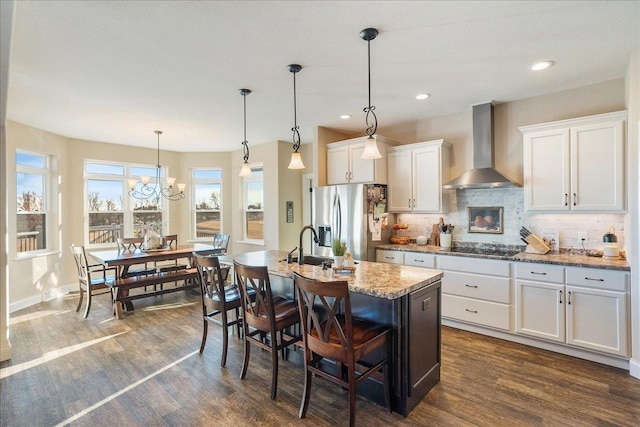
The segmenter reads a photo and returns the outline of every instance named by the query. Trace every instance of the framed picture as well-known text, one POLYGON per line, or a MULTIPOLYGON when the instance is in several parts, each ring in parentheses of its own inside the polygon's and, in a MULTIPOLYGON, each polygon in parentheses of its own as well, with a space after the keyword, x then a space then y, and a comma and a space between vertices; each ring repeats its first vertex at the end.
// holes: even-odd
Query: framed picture
POLYGON ((503 234, 503 207, 468 207, 468 214, 469 218, 468 227, 470 233, 482 233, 503 234))

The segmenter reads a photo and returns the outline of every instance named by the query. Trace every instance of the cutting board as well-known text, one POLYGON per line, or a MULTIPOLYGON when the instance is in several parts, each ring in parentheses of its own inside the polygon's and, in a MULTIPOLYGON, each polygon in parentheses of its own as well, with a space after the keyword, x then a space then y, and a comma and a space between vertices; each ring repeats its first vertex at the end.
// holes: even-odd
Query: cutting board
POLYGON ((438 228, 438 224, 433 224, 432 229, 432 235, 431 233, 432 239, 432 243, 430 243, 434 246, 440 246, 440 233, 438 228))

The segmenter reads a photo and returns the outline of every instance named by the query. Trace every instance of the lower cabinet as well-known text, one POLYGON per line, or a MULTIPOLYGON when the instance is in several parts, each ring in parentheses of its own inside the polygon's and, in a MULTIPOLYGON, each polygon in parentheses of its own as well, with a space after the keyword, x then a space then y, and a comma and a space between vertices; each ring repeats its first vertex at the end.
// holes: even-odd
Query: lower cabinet
POLYGON ((510 271, 510 263, 506 261, 448 256, 438 256, 436 262, 437 268, 445 272, 442 282, 443 304, 443 317, 508 331, 512 331, 512 297, 510 271))
POLYGON ((515 268, 516 284, 516 329, 517 333, 620 356, 628 356, 628 273, 588 268, 567 267, 522 263, 518 263, 515 268))

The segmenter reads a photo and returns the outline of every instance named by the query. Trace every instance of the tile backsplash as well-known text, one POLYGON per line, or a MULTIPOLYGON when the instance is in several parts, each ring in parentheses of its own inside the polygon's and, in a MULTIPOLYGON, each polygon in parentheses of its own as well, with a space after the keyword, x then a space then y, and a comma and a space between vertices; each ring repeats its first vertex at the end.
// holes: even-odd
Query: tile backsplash
POLYGON ((525 245, 520 239, 519 230, 523 226, 541 237, 543 232, 559 233, 559 247, 565 249, 582 249, 582 243, 577 234, 587 232, 587 239, 584 246, 587 249, 603 249, 602 237, 613 225, 621 249, 625 249, 624 226, 624 214, 562 213, 548 214, 524 212, 524 197, 523 188, 488 189, 444 190, 451 192, 448 202, 449 206, 443 214, 392 214, 388 220, 409 224, 409 228, 405 230, 397 230, 397 235, 415 238, 421 235, 430 237, 433 224, 437 223, 442 216, 445 223, 455 225, 452 241, 483 243, 514 245, 525 245), (468 233, 468 207, 493 207, 504 206, 503 225, 503 234, 468 233))

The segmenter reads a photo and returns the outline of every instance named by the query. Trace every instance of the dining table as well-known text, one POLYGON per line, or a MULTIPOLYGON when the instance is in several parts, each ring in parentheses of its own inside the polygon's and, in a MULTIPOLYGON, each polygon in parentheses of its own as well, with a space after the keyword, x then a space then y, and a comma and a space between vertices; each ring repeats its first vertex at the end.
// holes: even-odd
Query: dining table
MULTIPOLYGON (((149 250, 137 249, 133 251, 125 251, 114 249, 89 251, 88 255, 108 267, 116 267, 118 278, 115 289, 114 300, 123 300, 126 311, 134 311, 132 299, 128 294, 129 288, 124 286, 120 289, 117 284, 124 284, 127 279, 131 279, 127 274, 130 267, 137 264, 150 264, 162 261, 186 259, 191 269, 195 267, 193 256, 194 252, 205 255, 214 255, 220 253, 220 248, 207 244, 197 243, 176 246, 149 250)), ((164 293, 177 291, 198 286, 193 280, 191 283, 179 287, 158 291, 147 292, 140 295, 136 295, 136 299, 141 297, 158 295, 164 293)), ((175 275, 158 273, 153 276, 153 280, 159 284, 175 281, 175 275)), ((121 318, 118 304, 114 303, 114 314, 121 318)))

